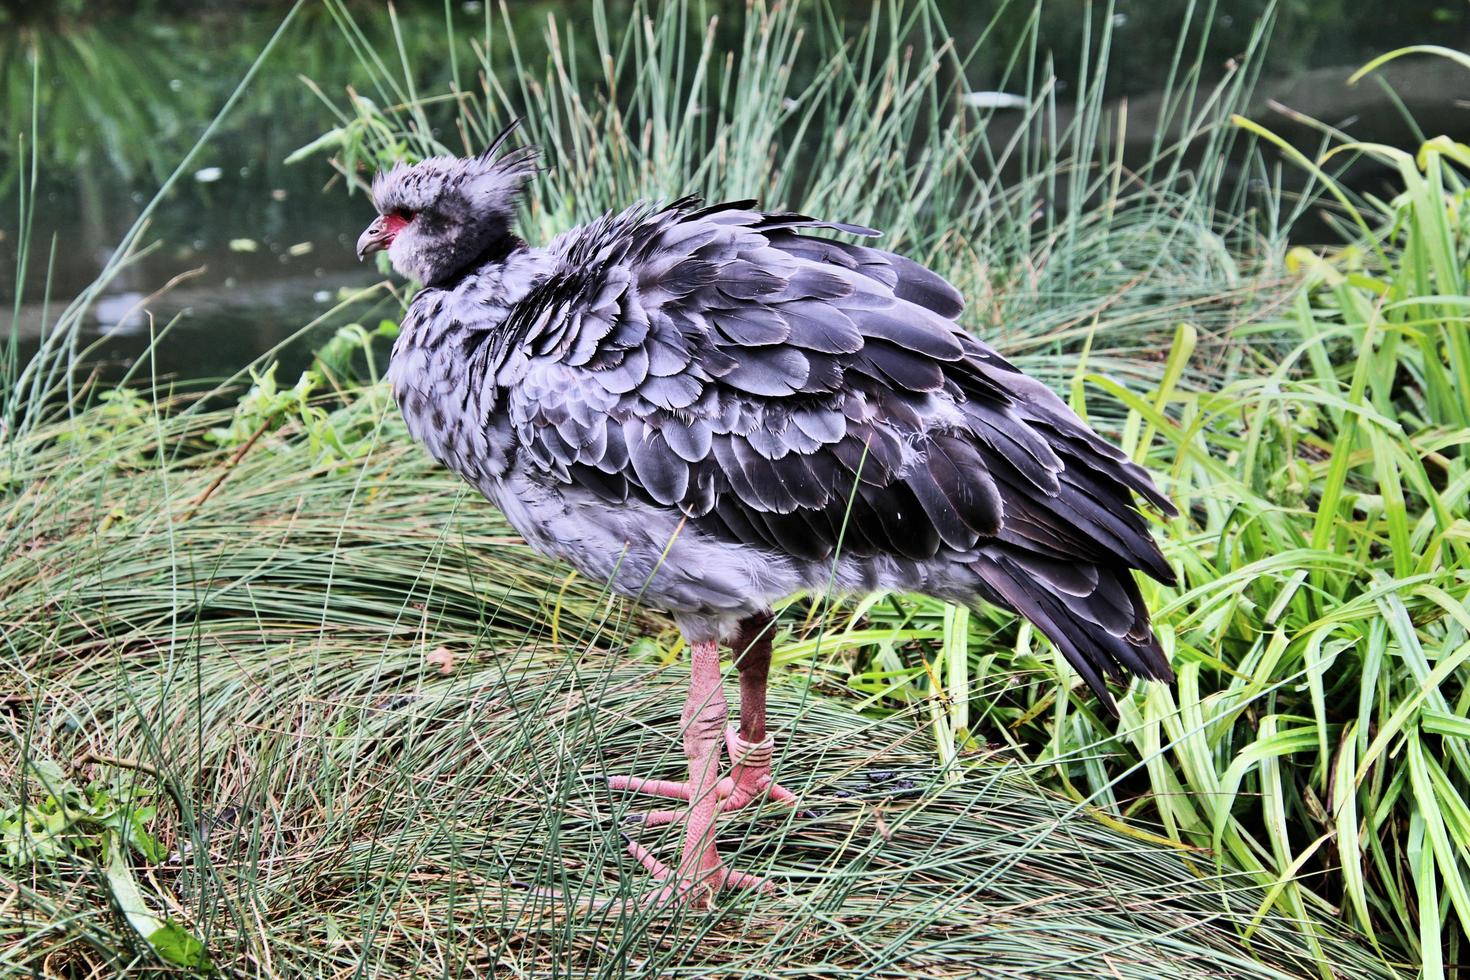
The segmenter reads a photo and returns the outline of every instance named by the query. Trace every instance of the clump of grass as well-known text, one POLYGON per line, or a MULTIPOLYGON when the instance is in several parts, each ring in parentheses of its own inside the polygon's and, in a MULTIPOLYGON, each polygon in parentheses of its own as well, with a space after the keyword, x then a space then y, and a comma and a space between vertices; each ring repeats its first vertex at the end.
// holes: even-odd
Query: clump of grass
MULTIPOLYGON (((532 554, 491 510, 413 448, 379 388, 315 419, 304 414, 259 438, 244 455, 207 437, 228 427, 229 414, 141 410, 129 423, 98 406, 69 423, 35 430, 4 474, 0 673, 0 812, 41 812, 45 791, 21 760, 77 783, 112 778, 152 794, 146 833, 166 855, 128 852, 143 902, 195 938, 224 972, 317 975, 355 968, 384 975, 544 975, 559 969, 719 976, 785 970, 831 975, 972 976, 977 962, 1001 976, 1302 976, 1315 956, 1293 921, 1267 914, 1247 949, 1237 937, 1266 895, 1240 877, 1210 870, 1208 856, 1117 831, 1034 784, 1035 769, 981 752, 951 775, 934 761, 923 706, 876 720, 810 687, 801 668, 780 672, 772 711, 786 743, 780 770, 821 815, 799 819, 779 808, 728 823, 722 845, 734 860, 780 883, 768 899, 729 898, 714 915, 676 918, 597 907, 591 900, 636 896, 649 882, 623 853, 619 822, 635 801, 608 793, 599 777, 632 768, 674 774, 679 768, 677 705, 683 670, 659 640, 663 625, 532 554), (356 434, 365 450, 349 459, 322 454, 309 426, 356 434), (67 435, 77 422, 103 432, 121 454, 89 452, 67 435), (517 882, 565 890, 557 900, 517 882)), ((17 884, 0 919, 0 962, 8 969, 121 970, 150 961, 152 950, 116 917, 112 879, 92 848, 63 846, 9 870, 17 884)), ((1387 976, 1359 941, 1319 920, 1321 949, 1353 976, 1387 976)), ((653 847, 674 848, 674 835, 651 835, 653 847)))

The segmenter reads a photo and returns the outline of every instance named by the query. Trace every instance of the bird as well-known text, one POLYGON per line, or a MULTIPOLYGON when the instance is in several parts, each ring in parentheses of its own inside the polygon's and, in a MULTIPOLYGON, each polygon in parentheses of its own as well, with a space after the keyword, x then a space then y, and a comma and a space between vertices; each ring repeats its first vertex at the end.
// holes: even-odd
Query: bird
POLYGON ((874 228, 759 207, 754 200, 637 202, 531 246, 515 230, 524 194, 542 168, 535 145, 508 146, 514 122, 476 156, 434 156, 377 172, 369 193, 378 214, 356 242, 359 259, 384 249, 397 273, 420 284, 402 318, 386 376, 411 436, 497 507, 528 545, 623 595, 671 614, 690 650, 691 673, 681 719, 686 781, 613 775, 610 788, 674 801, 641 817, 645 825, 683 825, 679 858, 668 863, 625 834, 627 850, 655 879, 640 903, 708 909, 724 889, 773 890, 772 881, 726 866, 714 842, 719 817, 767 801, 796 806, 797 796, 774 780, 766 707, 776 601, 797 594, 917 593, 973 608, 987 602, 1025 618, 1052 642, 1110 712, 1117 713, 1106 679, 1172 681, 1171 666, 1152 626, 1135 571, 1172 585, 1176 577, 1152 535, 1146 513, 1178 514, 1146 470, 1086 425, 1058 396, 960 325, 965 300, 952 284, 920 262, 876 247, 874 228), (739 705, 733 722, 722 686, 720 644, 729 645, 738 675, 739 705))

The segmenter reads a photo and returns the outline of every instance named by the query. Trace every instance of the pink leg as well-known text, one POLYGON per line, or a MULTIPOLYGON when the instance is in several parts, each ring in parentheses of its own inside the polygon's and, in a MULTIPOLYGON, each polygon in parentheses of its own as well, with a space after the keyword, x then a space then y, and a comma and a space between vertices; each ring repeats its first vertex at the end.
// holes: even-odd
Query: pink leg
POLYGON ((723 692, 717 642, 710 641, 693 644, 691 681, 682 716, 684 752, 689 766, 688 798, 690 803, 682 853, 677 872, 678 882, 689 883, 706 894, 694 900, 700 905, 717 884, 713 879, 720 866, 715 840, 715 823, 721 802, 715 788, 719 781, 720 739, 729 709, 723 692))
POLYGON ((738 809, 766 796, 775 801, 790 804, 796 803, 796 795, 774 783, 771 773, 774 744, 766 729, 766 692, 772 652, 773 618, 769 614, 748 619, 742 625, 734 646, 740 653, 737 663, 740 685, 740 720, 738 726, 730 726, 726 733, 726 744, 732 765, 731 776, 733 785, 726 809, 738 809))
POLYGON ((740 654, 741 723, 725 728, 728 709, 721 682, 717 645, 710 641, 692 644, 693 665, 689 689, 682 717, 684 750, 689 766, 688 782, 611 776, 609 787, 688 802, 684 811, 664 810, 629 817, 649 827, 684 822, 684 844, 677 867, 671 869, 638 842, 628 839, 628 852, 663 885, 646 899, 654 903, 683 902, 707 908, 717 890, 724 888, 771 889, 766 880, 723 867, 715 843, 715 828, 719 813, 737 810, 765 798, 789 804, 796 801, 795 795, 775 784, 770 775, 774 741, 765 733, 765 692, 770 659, 769 617, 754 617, 742 625, 742 634, 734 646, 740 654), (730 775, 719 778, 721 736, 732 761, 730 775))

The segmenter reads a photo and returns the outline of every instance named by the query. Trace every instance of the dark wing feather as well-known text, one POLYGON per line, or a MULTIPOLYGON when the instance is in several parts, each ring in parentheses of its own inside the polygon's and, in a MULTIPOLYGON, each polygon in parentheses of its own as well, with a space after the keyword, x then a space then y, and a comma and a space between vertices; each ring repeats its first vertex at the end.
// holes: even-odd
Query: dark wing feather
POLYGON ((1168 664, 1153 634, 1131 570, 1173 580, 1132 499, 1136 492, 1167 513, 1173 509, 1144 472, 1085 426, 1054 394, 954 325, 964 301, 946 280, 910 259, 870 247, 811 235, 823 229, 870 236, 871 230, 789 214, 761 214, 748 200, 703 207, 688 199, 656 213, 644 207, 606 217, 561 240, 562 267, 515 309, 501 361, 520 365, 507 383, 510 418, 530 462, 613 503, 633 497, 682 511, 703 533, 810 561, 831 561, 838 553, 966 564, 974 571, 978 595, 1025 615, 1052 639, 1106 703, 1105 675, 1168 676, 1168 664))

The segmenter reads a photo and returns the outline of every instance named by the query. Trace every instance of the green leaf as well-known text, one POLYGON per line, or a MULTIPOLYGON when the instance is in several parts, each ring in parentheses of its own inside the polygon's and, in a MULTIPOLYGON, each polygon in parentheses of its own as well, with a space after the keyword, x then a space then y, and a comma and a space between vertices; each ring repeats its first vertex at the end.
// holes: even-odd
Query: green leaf
POLYGON ((1348 80, 1349 84, 1354 84, 1383 65, 1404 56, 1412 54, 1431 54, 1453 61, 1466 68, 1470 68, 1470 54, 1437 45, 1410 45, 1393 50, 1374 58, 1351 75, 1348 80))
POLYGON ((311 156, 321 153, 335 150, 343 146, 346 141, 346 133, 342 127, 335 127, 308 143, 291 152, 283 161, 288 165, 297 163, 311 156))
POLYGON ((206 972, 212 972, 212 964, 202 943, 177 923, 157 916, 147 905, 125 856, 125 850, 117 836, 110 836, 106 847, 105 876, 115 901, 130 925, 158 956, 168 962, 206 972))
POLYGON ((1464 738, 1470 738, 1470 719, 1452 713, 1425 708, 1420 712, 1420 725, 1425 732, 1437 735, 1464 738))
POLYGON ((212 963, 202 942, 175 921, 167 920, 164 925, 145 937, 152 948, 161 958, 171 963, 205 972, 212 972, 212 963))

